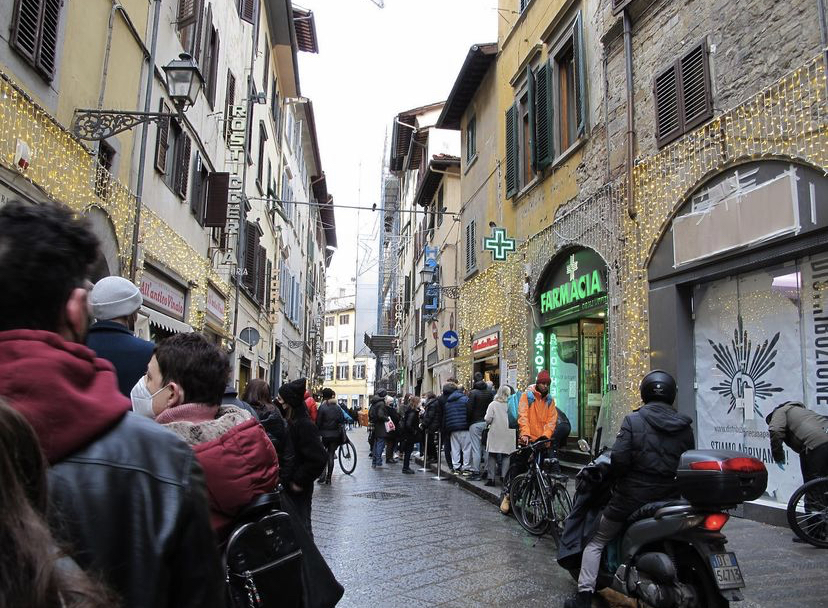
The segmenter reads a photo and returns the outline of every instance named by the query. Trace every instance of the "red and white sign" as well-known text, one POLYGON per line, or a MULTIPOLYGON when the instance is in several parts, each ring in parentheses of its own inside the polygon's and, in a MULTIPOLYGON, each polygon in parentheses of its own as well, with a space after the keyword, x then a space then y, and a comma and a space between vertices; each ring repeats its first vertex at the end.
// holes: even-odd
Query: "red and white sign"
POLYGON ((215 290, 212 287, 208 286, 207 301, 207 311, 211 317, 223 324, 224 322, 226 303, 225 298, 223 297, 215 290))
POLYGON ((499 346, 499 335, 495 333, 475 340, 472 343, 472 350, 474 354, 478 354, 487 351, 495 349, 499 346))
POLYGON ((176 287, 147 270, 145 270, 142 276, 140 290, 144 300, 144 304, 148 306, 169 314, 171 316, 183 321, 185 310, 185 291, 176 287))

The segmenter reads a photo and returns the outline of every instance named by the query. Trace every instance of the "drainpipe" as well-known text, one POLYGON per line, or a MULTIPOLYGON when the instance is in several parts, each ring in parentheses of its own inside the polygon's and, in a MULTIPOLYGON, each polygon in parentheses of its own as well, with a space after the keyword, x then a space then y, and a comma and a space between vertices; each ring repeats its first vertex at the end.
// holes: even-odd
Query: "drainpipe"
MULTIPOLYGON (((131 261, 130 268, 130 278, 134 283, 137 273, 138 249, 144 176, 149 130, 149 123, 145 122, 142 128, 141 144, 136 191, 135 212, 131 261)), ((155 0, 153 20, 153 29, 146 81, 146 88, 143 112, 150 112, 153 85, 155 74, 155 67, 158 33, 160 18, 161 0, 155 0)))
POLYGON ((631 22, 627 7, 623 11, 623 30, 626 68, 627 122, 626 145, 627 149, 626 160, 627 192, 627 207, 628 215, 632 220, 637 216, 634 204, 633 169, 635 132, 634 127, 634 103, 633 80, 632 47, 632 39, 631 22))

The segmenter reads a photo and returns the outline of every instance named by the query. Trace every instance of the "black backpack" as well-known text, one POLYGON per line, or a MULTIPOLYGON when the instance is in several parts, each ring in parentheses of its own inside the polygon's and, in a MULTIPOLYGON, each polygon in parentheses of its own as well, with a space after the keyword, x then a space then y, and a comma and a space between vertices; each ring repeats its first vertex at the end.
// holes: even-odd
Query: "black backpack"
POLYGON ((226 543, 224 554, 229 601, 228 605, 233 608, 300 608, 303 604, 302 561, 303 554, 296 537, 290 515, 280 509, 280 496, 274 493, 259 496, 244 509, 226 543))

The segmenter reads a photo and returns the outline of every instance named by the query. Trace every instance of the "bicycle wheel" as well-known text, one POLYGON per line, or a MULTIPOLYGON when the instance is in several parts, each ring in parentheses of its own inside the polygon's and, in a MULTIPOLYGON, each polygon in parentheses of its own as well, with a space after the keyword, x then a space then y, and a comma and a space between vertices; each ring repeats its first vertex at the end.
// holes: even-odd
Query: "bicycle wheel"
POLYGON ((354 444, 349 440, 345 443, 340 444, 338 451, 338 460, 342 472, 348 475, 352 474, 356 467, 357 461, 357 453, 354 444))
POLYGON ((791 528, 799 538, 817 547, 828 548, 828 477, 822 477, 810 481, 799 487, 790 498, 787 508, 787 519, 791 528))
POLYGON ((564 521, 572 509, 572 503, 571 498, 565 487, 559 483, 552 486, 552 496, 550 502, 551 517, 548 531, 555 541, 557 545, 563 532, 564 521))
POLYGON ((514 478, 511 489, 512 507, 516 518, 523 528, 531 534, 539 536, 545 533, 549 524, 548 516, 542 488, 536 478, 527 474, 521 474, 514 478))

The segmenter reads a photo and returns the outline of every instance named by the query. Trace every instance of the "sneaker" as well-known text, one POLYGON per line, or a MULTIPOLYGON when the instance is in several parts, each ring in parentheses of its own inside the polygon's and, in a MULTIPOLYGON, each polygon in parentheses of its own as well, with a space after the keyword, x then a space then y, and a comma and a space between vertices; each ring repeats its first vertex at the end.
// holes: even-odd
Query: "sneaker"
POLYGON ((471 481, 476 481, 481 480, 481 478, 479 474, 477 473, 472 473, 468 476, 468 480, 471 481))
POLYGON ((465 477, 468 477, 472 474, 470 470, 462 470, 461 474, 465 477))
POLYGON ((403 468, 405 469, 402 469, 402 473, 407 474, 415 474, 415 472, 409 468, 407 469, 403 468))
POLYGON ((508 494, 503 496, 500 505, 500 511, 505 515, 509 514, 510 508, 510 499, 508 494))

